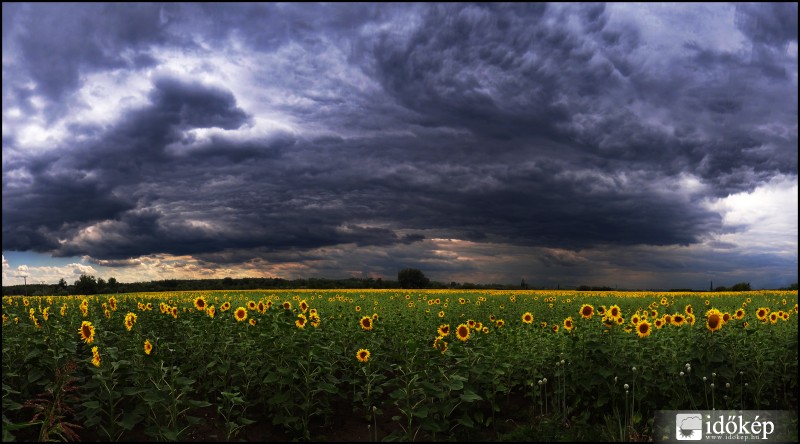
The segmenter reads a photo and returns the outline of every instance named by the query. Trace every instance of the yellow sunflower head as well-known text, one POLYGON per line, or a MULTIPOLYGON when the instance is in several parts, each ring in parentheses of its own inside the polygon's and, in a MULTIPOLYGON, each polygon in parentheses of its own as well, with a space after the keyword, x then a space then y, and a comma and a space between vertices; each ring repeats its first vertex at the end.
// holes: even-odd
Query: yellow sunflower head
POLYGON ((144 343, 144 350, 145 354, 150 355, 152 351, 153 347, 152 343, 148 340, 150 339, 146 339, 146 340, 144 343))
POLYGON ((636 325, 636 330, 639 337, 642 338, 649 336, 651 331, 651 325, 648 321, 644 320, 645 321, 642 321, 636 325))
POLYGON ((573 320, 571 317, 567 317, 569 318, 564 319, 563 323, 564 329, 570 332, 572 331, 574 327, 573 320))
POLYGON ((234 312, 234 316, 237 321, 241 322, 247 319, 247 310, 243 307, 238 307, 234 312))
POLYGON ((469 340, 468 339, 470 335, 470 330, 468 325, 462 323, 457 327, 456 331, 456 335, 459 340, 463 342, 467 340, 469 340))
POLYGON ((199 297, 198 297, 194 300, 194 304, 195 308, 199 311, 205 311, 206 307, 206 303, 205 299, 201 296, 199 297))
POLYGON ((533 316, 530 312, 526 312, 522 315, 522 319, 523 323, 530 324, 532 324, 533 320, 533 316))
POLYGON ((79 331, 81 338, 86 344, 90 344, 94 341, 95 333, 95 327, 88 321, 83 321, 79 331))
POLYGON ((580 310, 580 314, 583 319, 590 319, 593 317, 594 313, 594 309, 592 305, 587 304, 583 304, 580 310))
POLYGON ((442 324, 444 325, 440 325, 437 331, 439 336, 444 337, 449 335, 449 324, 442 324))
POLYGON ((723 317, 722 313, 715 309, 710 309, 706 314, 706 327, 709 331, 714 332, 720 330, 723 324, 723 317))
POLYGON ((359 362, 366 363, 369 359, 371 355, 368 349, 359 349, 356 354, 356 358, 359 362))
POLYGON ((373 329, 373 321, 371 317, 369 316, 363 316, 360 321, 360 325, 362 329, 362 330, 369 331, 373 329))

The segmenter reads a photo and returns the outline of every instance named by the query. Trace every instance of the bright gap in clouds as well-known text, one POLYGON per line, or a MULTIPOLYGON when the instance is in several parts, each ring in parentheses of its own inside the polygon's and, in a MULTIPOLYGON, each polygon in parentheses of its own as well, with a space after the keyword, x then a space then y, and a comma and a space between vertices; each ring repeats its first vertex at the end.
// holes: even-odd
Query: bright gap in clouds
POLYGON ((713 240, 732 245, 749 253, 765 253, 797 257, 798 251, 798 185, 797 176, 778 176, 769 182, 756 188, 751 192, 737 193, 708 203, 708 208, 723 215, 723 229, 729 229, 733 232, 724 232, 713 240))

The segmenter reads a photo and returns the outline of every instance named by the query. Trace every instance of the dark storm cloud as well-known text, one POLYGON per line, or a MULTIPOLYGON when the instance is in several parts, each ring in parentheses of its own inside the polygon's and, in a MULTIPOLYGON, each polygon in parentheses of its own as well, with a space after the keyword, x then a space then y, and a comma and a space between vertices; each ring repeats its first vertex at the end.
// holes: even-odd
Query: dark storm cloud
MULTIPOLYGON (((69 98, 92 72, 146 72, 150 88, 145 105, 127 109, 112 123, 70 122, 68 138, 45 152, 26 153, 16 132, 3 136, 3 190, 3 249, 46 251, 60 256, 87 255, 110 266, 128 264, 129 258, 162 253, 193 256, 210 263, 235 264, 266 258, 279 262, 315 261, 332 268, 343 244, 365 250, 425 245, 433 237, 582 251, 600 246, 690 245, 722 231, 722 216, 702 204, 705 200, 751 190, 778 174, 797 175, 797 65, 786 54, 787 44, 797 41, 796 5, 737 5, 736 24, 747 40, 746 48, 728 51, 703 40, 668 42, 669 51, 658 53, 645 25, 616 16, 603 4, 430 4, 396 5, 204 4, 174 5, 4 5, 3 48, 16 56, 4 69, 20 73, 17 79, 4 80, 4 108, 35 116, 38 95, 49 99, 42 113, 50 120, 67 115, 69 98), (208 60, 181 73, 163 67, 175 55, 208 60), (223 59, 243 71, 213 85, 204 80, 232 67, 213 65, 223 59), (702 181, 702 187, 683 188, 688 178, 702 181), (279 123, 263 131, 263 120, 279 123)), ((539 259, 546 267, 576 266, 579 257, 554 249, 539 259)), ((445 272, 455 267, 424 252, 406 258, 445 272)))
MULTIPOLYGON (((526 146, 521 155, 557 155, 535 145, 542 137, 586 154, 582 162, 595 161, 598 168, 613 170, 635 168, 670 175, 687 170, 716 183, 718 196, 750 189, 759 181, 737 169, 742 167, 764 175, 797 172, 796 134, 779 141, 755 131, 754 122, 763 123, 765 112, 781 115, 780 121, 791 125, 791 115, 796 116, 796 105, 763 100, 766 80, 774 84, 765 89, 773 99, 780 99, 785 89, 797 90, 783 68, 769 58, 741 54, 716 51, 696 42, 686 42, 686 60, 667 72, 651 70, 636 55, 641 43, 637 28, 610 25, 602 4, 576 11, 544 4, 516 6, 446 4, 432 6, 415 32, 399 37, 385 36, 375 45, 376 71, 384 86, 401 102, 423 115, 423 124, 457 126, 491 139, 528 139, 528 144, 505 145, 503 149, 526 146), (670 109, 677 132, 654 126, 631 109, 642 100, 647 107, 670 109)), ((768 6, 740 12, 738 21, 756 31, 772 20, 780 23, 783 40, 796 39, 796 14, 787 17, 780 7, 768 6)))
POLYGON ((164 43, 167 39, 160 17, 161 11, 170 5, 147 4, 104 4, 80 3, 60 4, 21 3, 3 5, 4 19, 7 12, 12 15, 3 27, 3 51, 10 50, 20 61, 17 67, 36 82, 36 90, 56 102, 79 85, 81 74, 103 69, 136 68, 152 64, 153 60, 146 53, 150 45, 164 43))
POLYGON ((798 36, 798 7, 797 3, 786 2, 782 3, 749 4, 745 3, 740 3, 736 5, 737 10, 736 23, 739 27, 752 41, 765 44, 782 46, 791 41, 797 42, 798 36))

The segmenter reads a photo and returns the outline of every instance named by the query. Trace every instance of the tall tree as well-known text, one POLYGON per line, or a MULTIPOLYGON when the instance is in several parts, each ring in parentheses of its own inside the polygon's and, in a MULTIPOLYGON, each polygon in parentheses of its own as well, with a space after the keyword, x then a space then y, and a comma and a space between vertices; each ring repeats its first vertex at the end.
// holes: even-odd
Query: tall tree
POLYGON ((398 281, 402 288, 426 288, 430 285, 430 281, 421 270, 413 268, 406 268, 399 271, 398 276, 398 281))

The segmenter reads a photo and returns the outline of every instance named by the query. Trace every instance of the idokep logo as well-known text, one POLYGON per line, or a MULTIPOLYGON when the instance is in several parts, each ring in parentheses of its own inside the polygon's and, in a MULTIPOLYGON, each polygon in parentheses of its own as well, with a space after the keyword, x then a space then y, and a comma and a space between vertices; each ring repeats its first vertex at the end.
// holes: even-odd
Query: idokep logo
POLYGON ((676 440, 703 440, 703 421, 701 413, 683 413, 675 415, 675 436, 676 440))
POLYGON ((768 442, 798 442, 798 431, 796 427, 797 412, 785 410, 691 410, 687 411, 661 410, 655 412, 653 427, 653 442, 679 442, 684 441, 707 442, 716 442, 723 441, 727 444, 735 442, 751 443, 755 441, 768 442))

